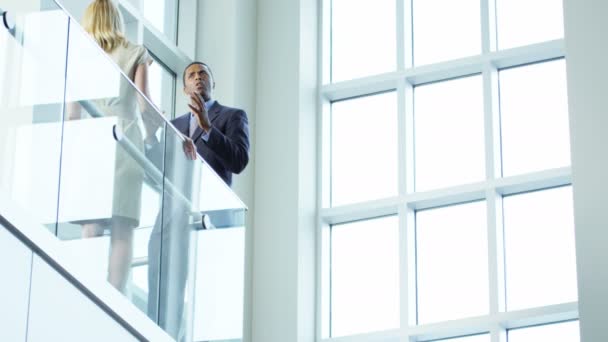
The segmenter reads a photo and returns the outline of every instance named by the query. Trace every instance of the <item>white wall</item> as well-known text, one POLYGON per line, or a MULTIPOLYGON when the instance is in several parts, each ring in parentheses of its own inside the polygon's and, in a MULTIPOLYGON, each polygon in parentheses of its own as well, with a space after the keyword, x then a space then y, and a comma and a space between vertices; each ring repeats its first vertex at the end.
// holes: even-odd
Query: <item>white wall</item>
MULTIPOLYGON (((249 209, 246 224, 246 259, 248 272, 245 276, 246 286, 245 300, 246 306, 244 328, 244 340, 251 341, 251 290, 253 255, 253 240, 255 208, 254 199, 254 177, 256 165, 256 113, 257 27, 256 1, 248 0, 199 0, 198 4, 196 24, 196 36, 195 59, 210 64, 216 80, 215 98, 223 104, 244 109, 248 115, 250 126, 250 137, 251 147, 249 164, 243 172, 233 178, 233 188, 249 209)), ((179 103, 185 103, 186 99, 181 94, 177 99, 179 109, 179 103)), ((177 88, 181 88, 181 79, 177 88)))
POLYGON ((608 30, 608 3, 604 0, 564 0, 565 39, 566 47, 571 138, 573 183, 579 296, 579 311, 582 342, 599 342, 608 341, 606 310, 608 306, 608 268, 606 264, 608 260, 608 202, 605 197, 608 192, 608 104, 606 100, 608 93, 608 42, 605 35, 608 30))
POLYGON ((138 339, 126 330, 105 312, 90 300, 38 256, 34 256, 32 266, 32 273, 27 340, 32 342, 53 341, 137 341, 138 339))
MULTIPOLYGON (((135 337, 52 268, 37 255, 33 255, 31 249, 20 241, 4 227, 0 225, 0 268, 8 281, 3 281, 0 285, 0 319, 2 325, 0 341, 79 341, 137 341, 135 337)), ((152 334, 147 336, 158 336, 165 340, 169 340, 167 335, 152 334)), ((38 226, 41 234, 50 234, 42 229, 38 226)), ((27 238, 32 238, 26 233, 27 238)), ((5 210, 4 206, 0 205, 5 210)))
POLYGON ((31 274, 32 254, 31 250, 27 249, 21 242, 0 225, 0 249, 5 257, 0 258, 0 268, 3 278, 11 281, 3 281, 0 293, 0 322, 2 322, 2 329, 0 329, 0 341, 25 341, 27 333, 27 325, 30 281, 31 274))
POLYGON ((222 103, 244 108, 249 115, 252 143, 252 160, 244 173, 236 178, 234 189, 250 208, 248 227, 253 233, 250 259, 253 263, 253 273, 248 279, 252 280, 250 327, 246 327, 245 340, 269 342, 278 341, 312 341, 314 337, 314 254, 316 167, 315 159, 316 137, 316 83, 317 35, 316 0, 201 0, 199 4, 199 15, 196 59, 208 62, 212 67, 217 83, 215 97, 222 103))

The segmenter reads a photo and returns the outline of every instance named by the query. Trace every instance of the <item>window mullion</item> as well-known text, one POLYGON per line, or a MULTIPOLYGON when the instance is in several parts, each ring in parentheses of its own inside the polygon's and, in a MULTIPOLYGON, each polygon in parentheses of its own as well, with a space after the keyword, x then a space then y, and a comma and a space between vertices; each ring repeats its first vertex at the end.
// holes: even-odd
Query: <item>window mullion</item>
POLYGON ((495 0, 480 0, 481 12, 481 29, 482 49, 482 53, 485 54, 496 50, 497 43, 496 34, 496 11, 495 0))

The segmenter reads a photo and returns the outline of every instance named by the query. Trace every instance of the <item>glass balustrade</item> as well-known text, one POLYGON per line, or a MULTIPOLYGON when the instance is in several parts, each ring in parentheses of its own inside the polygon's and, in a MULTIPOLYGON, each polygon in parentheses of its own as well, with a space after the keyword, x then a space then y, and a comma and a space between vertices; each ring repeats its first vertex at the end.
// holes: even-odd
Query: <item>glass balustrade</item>
POLYGON ((17 13, 14 32, 0 27, 0 185, 0 195, 13 201, 59 238, 89 276, 114 287, 177 340, 192 341, 238 340, 242 337, 244 278, 244 226, 246 206, 200 156, 192 160, 184 151, 185 138, 135 86, 131 80, 133 75, 125 74, 76 22, 55 1, 41 1, 37 5, 17 13))

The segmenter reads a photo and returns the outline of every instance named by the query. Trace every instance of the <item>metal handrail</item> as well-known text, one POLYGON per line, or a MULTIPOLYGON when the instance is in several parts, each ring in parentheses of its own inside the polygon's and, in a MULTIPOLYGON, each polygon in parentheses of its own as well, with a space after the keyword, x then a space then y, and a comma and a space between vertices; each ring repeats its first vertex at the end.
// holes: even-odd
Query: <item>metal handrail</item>
MULTIPOLYGON (((167 179, 154 163, 151 162, 123 133, 117 125, 113 125, 113 134, 114 138, 120 145, 143 169, 152 179, 156 184, 163 184, 165 189, 186 208, 192 208, 192 202, 174 185, 167 179)), ((88 100, 82 100, 77 102, 94 118, 101 118, 106 117, 97 107, 95 104, 88 100)), ((202 218, 201 213, 197 211, 192 211, 189 215, 197 221, 202 218)))

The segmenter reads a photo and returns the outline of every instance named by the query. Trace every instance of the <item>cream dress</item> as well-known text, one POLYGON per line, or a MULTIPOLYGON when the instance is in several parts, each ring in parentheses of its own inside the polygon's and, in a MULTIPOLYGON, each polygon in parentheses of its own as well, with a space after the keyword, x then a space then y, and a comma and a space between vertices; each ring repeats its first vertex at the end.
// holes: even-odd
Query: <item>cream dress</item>
MULTIPOLYGON (((141 213, 141 197, 144 174, 144 169, 117 143, 116 153, 113 195, 112 216, 129 219, 134 225, 138 226, 141 213)), ((143 138, 139 123, 140 114, 137 103, 137 94, 133 86, 125 78, 121 77, 118 97, 93 101, 99 110, 106 116, 117 116, 117 127, 123 132, 125 138, 129 140, 133 145, 143 153, 144 149, 143 138)), ((111 58, 133 82, 135 78, 135 72, 138 65, 151 62, 151 58, 144 47, 127 42, 117 48, 109 54, 111 58)))

